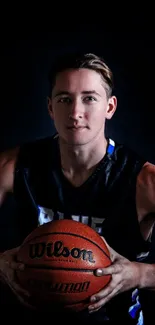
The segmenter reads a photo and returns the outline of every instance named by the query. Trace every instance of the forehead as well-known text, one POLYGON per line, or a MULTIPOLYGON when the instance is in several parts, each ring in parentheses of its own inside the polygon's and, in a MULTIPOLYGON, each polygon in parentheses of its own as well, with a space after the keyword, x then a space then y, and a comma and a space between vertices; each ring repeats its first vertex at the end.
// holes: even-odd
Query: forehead
POLYGON ((99 73, 93 70, 82 68, 84 69, 72 70, 73 69, 63 71, 63 72, 58 73, 56 79, 53 91, 54 92, 58 90, 62 90, 67 91, 72 93, 95 90, 100 92, 104 92, 104 82, 99 73))

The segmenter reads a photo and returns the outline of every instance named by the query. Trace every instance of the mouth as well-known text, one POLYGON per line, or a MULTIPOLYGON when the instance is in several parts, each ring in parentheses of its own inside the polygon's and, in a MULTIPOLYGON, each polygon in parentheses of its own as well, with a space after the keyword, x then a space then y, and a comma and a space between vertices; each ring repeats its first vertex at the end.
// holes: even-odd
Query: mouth
POLYGON ((75 125, 67 127, 67 129, 72 130, 77 130, 87 128, 86 126, 73 126, 75 125))

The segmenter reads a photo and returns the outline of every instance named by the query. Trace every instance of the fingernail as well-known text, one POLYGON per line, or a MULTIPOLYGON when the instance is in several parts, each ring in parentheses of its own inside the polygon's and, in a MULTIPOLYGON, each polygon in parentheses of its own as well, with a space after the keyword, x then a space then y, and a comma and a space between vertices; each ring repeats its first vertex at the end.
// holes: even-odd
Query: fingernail
POLYGON ((103 274, 103 273, 102 269, 97 269, 96 272, 97 277, 98 276, 102 276, 103 274))
POLYGON ((19 264, 18 268, 20 269, 18 270, 24 270, 24 264, 19 264))
POLYGON ((93 297, 92 296, 90 300, 92 301, 90 302, 95 302, 96 301, 96 297, 94 296, 93 297))

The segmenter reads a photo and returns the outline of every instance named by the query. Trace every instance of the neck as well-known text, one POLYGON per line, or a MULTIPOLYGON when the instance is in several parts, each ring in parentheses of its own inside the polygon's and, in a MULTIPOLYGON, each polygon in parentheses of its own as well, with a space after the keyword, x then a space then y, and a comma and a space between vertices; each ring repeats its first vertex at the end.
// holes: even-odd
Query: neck
POLYGON ((86 171, 91 170, 96 167, 96 166, 101 160, 104 156, 106 152, 107 145, 107 141, 103 134, 99 137, 101 138, 95 139, 90 143, 89 143, 82 145, 70 145, 66 143, 61 139, 59 139, 60 148, 61 162, 62 167, 63 171, 77 173, 84 170, 86 171))

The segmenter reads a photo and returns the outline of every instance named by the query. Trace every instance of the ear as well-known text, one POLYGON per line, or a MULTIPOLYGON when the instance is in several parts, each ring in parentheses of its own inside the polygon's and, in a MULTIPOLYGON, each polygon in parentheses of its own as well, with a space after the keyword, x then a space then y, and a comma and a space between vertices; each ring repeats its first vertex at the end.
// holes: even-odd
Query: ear
POLYGON ((54 119, 53 109, 52 108, 52 101, 50 97, 47 98, 48 106, 48 112, 51 118, 54 119))
POLYGON ((117 107, 117 98, 115 96, 111 96, 108 100, 108 102, 106 114, 106 119, 111 119, 115 112, 117 107))

